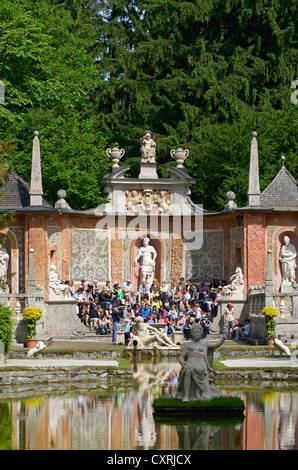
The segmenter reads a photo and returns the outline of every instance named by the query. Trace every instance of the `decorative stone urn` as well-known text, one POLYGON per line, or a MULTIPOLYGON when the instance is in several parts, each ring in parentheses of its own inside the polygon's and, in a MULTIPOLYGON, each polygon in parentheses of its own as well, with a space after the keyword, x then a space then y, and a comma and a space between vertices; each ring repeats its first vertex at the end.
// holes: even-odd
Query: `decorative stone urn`
POLYGON ((180 148, 176 149, 178 150, 171 150, 170 152, 171 156, 175 159, 177 164, 177 168, 183 168, 183 164, 185 159, 186 159, 189 154, 189 150, 188 149, 184 150, 180 148))
POLYGON ((116 147, 115 147, 112 149, 108 148, 106 151, 107 155, 111 158, 113 164, 112 167, 115 168, 119 167, 119 163, 120 159, 124 156, 125 152, 125 150, 123 149, 119 149, 116 147))

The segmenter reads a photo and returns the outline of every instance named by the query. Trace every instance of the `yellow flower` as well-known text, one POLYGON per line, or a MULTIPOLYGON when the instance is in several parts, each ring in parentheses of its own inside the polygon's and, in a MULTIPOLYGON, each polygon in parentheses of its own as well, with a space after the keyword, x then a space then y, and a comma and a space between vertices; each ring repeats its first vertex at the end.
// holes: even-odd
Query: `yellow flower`
POLYGON ((264 307, 261 312, 262 315, 266 317, 274 317, 278 316, 278 312, 276 308, 269 306, 268 307, 264 307))
POLYGON ((34 322, 38 320, 42 317, 43 314, 41 309, 37 307, 26 307, 22 312, 23 319, 28 321, 29 322, 34 322))

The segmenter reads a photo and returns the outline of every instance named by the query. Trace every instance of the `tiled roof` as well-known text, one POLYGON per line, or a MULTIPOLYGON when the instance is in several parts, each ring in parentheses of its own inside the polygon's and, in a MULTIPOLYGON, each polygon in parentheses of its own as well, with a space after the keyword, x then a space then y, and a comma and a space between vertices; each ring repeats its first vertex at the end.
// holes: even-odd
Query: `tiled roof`
POLYGON ((274 179, 268 186, 260 195, 260 205, 263 207, 298 207, 298 183, 295 179, 285 167, 282 167, 281 169, 274 179))
MULTIPOLYGON (((10 210, 15 209, 19 209, 24 208, 30 206, 30 187, 17 173, 13 171, 9 176, 9 178, 5 186, 0 189, 2 195, 0 199, 0 210, 6 209, 10 210)), ((51 204, 43 198, 43 207, 52 208, 51 204)))

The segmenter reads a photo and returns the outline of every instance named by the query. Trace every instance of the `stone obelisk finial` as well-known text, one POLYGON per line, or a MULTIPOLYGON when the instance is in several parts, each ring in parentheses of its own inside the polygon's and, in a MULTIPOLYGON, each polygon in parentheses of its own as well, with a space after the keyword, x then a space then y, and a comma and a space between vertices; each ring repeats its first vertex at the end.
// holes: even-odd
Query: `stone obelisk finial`
POLYGON ((32 157, 31 177, 30 194, 30 206, 42 206, 42 197, 43 193, 42 184, 41 165, 40 154, 40 144, 38 136, 40 132, 34 131, 35 136, 33 140, 32 157))
POLYGON ((254 132, 252 134, 253 137, 251 142, 250 161, 249 176, 248 197, 248 202, 249 206, 260 206, 260 196, 259 173, 258 150, 258 145, 256 137, 258 133, 254 132))

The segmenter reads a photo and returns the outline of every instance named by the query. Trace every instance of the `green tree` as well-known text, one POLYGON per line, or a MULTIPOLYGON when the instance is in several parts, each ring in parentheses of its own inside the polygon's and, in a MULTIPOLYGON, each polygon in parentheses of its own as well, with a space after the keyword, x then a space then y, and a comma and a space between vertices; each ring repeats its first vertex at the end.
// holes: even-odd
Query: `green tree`
MULTIPOLYGON (((260 131, 260 142, 271 144, 262 149, 266 159, 281 152, 281 140, 279 136, 283 135, 283 150, 290 152, 290 158, 297 154, 297 142, 292 149, 289 145, 294 127, 282 128, 278 120, 296 122, 297 107, 289 107, 290 84, 297 76, 298 53, 297 42, 297 2, 293 0, 280 1, 256 0, 164 0, 136 1, 106 0, 101 2, 94 22, 98 37, 99 67, 102 79, 95 95, 96 110, 113 133, 115 139, 127 152, 126 162, 132 162, 132 173, 136 174, 136 162, 139 155, 139 139, 147 127, 156 135, 159 172, 164 175, 164 164, 169 161, 170 149, 178 146, 190 148, 190 156, 185 162, 198 182, 192 192, 195 202, 201 202, 209 209, 221 209, 226 189, 235 189, 242 204, 246 204, 247 179, 249 159, 249 146, 252 130, 260 131), (265 135, 261 126, 267 130, 265 135)), ((265 181, 274 176, 271 171, 265 174, 265 181)), ((268 166, 276 169, 277 163, 268 166)))
POLYGON ((51 203, 55 203, 57 190, 66 189, 68 203, 75 209, 85 209, 101 203, 103 199, 100 181, 109 168, 110 163, 104 150, 107 146, 107 130, 93 112, 91 105, 91 98, 93 91, 100 81, 92 49, 96 40, 92 26, 86 21, 79 24, 72 17, 69 11, 44 0, 9 0, 0 4, 0 76, 5 86, 5 102, 0 108, 0 141, 4 143, 10 141, 14 148, 9 154, 9 160, 13 166, 26 181, 30 182, 32 143, 33 133, 36 129, 40 132, 44 195, 51 203))

